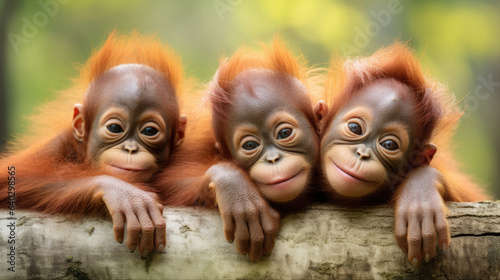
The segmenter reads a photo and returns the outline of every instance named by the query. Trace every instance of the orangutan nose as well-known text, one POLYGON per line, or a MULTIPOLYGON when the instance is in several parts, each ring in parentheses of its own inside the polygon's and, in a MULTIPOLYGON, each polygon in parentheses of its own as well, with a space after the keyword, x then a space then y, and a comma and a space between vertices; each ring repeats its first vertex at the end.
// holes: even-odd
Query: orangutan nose
POLYGON ((279 152, 275 150, 271 150, 266 153, 266 159, 268 163, 276 163, 280 158, 279 152))
POLYGON ((138 151, 138 146, 136 142, 134 141, 126 141, 124 144, 123 148, 129 153, 132 154, 138 151))
POLYGON ((363 144, 362 144, 357 148, 356 153, 360 159, 366 159, 370 158, 370 148, 363 144))

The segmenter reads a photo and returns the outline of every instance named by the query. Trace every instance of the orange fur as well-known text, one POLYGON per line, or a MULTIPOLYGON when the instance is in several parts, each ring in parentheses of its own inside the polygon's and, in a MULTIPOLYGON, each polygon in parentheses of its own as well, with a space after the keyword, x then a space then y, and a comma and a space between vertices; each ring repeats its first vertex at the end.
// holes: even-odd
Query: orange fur
POLYGON ((219 162, 219 153, 215 146, 215 139, 210 124, 210 112, 205 106, 195 105, 199 103, 200 96, 193 95, 183 108, 186 113, 189 117, 185 138, 183 143, 171 156, 169 160, 168 167, 164 169, 153 183, 154 188, 163 200, 163 205, 176 206, 186 206, 190 205, 205 206, 212 208, 216 207, 215 197, 208 189, 209 182, 203 176, 208 169, 213 165, 219 162))
MULTIPOLYGON (((87 89, 92 82, 108 70, 120 64, 136 63, 146 65, 160 72, 170 84, 177 96, 182 95, 183 81, 183 70, 180 58, 176 56, 170 47, 164 45, 154 36, 144 36, 134 32, 129 35, 118 35, 114 32, 109 35, 105 43, 92 55, 80 70, 80 78, 74 80, 72 87, 59 93, 55 100, 39 107, 38 111, 30 120, 31 131, 20 137, 10 145, 9 151, 0 159, 0 167, 4 170, 13 165, 16 169, 16 207, 43 211, 49 213, 69 213, 77 215, 88 214, 101 214, 106 212, 103 201, 93 195, 96 186, 89 188, 84 188, 79 184, 83 179, 104 174, 93 167, 89 162, 82 143, 75 140, 71 127, 73 111, 73 104, 78 103, 92 103, 92 100, 85 100, 87 89)), ((0 176, 0 203, 1 207, 7 207, 8 194, 6 190, 8 176, 0 176)), ((147 191, 153 191, 152 188, 142 185, 136 186, 147 191)), ((129 178, 121 178, 129 182, 129 178)))
POLYGON ((448 201, 473 201, 484 200, 488 198, 477 184, 468 176, 460 172, 450 150, 450 142, 459 119, 462 114, 456 105, 454 97, 444 85, 426 75, 422 69, 418 60, 407 46, 402 43, 397 42, 392 45, 378 51, 370 57, 343 61, 339 59, 333 59, 329 70, 328 79, 325 88, 325 99, 332 107, 325 119, 323 131, 327 128, 336 114, 347 102, 356 91, 379 79, 394 79, 409 87, 412 93, 411 97, 416 101, 415 114, 417 118, 417 135, 415 140, 425 144, 430 142, 437 146, 438 150, 430 165, 441 172, 446 182, 444 199, 448 201))

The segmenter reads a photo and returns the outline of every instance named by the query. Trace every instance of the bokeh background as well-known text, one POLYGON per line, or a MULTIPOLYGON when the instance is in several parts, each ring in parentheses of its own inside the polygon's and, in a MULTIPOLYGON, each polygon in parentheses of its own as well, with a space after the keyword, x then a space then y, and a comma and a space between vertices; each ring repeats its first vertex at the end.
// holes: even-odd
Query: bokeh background
POLYGON ((203 81, 209 80, 216 69, 221 55, 230 54, 240 45, 258 41, 269 42, 279 30, 287 41, 301 50, 311 64, 326 67, 332 53, 354 56, 370 55, 377 49, 398 39, 409 42, 421 59, 425 69, 451 89, 466 112, 456 136, 456 152, 466 171, 474 175, 496 198, 500 198, 500 174, 498 166, 500 162, 500 63, 500 0, 477 1, 390 0, 386 1, 280 0, 135 1, 129 0, 113 1, 91 0, 1 0, 0 6, 0 146, 30 125, 25 119, 37 105, 51 98, 57 90, 66 89, 70 84, 70 79, 78 76, 74 65, 84 63, 94 47, 98 46, 113 29, 124 32, 135 29, 143 33, 155 33, 182 55, 187 74, 203 81))

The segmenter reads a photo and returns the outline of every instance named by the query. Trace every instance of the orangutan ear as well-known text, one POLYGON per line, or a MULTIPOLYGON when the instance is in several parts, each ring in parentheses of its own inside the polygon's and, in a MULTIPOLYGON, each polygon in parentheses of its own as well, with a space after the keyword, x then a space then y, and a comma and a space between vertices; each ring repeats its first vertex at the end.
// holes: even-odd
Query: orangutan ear
POLYGON ((326 116, 328 112, 328 107, 325 101, 324 100, 320 100, 314 105, 313 109, 315 117, 317 131, 320 135, 323 131, 324 119, 326 116))
POLYGON ((180 146, 183 142, 184 140, 187 123, 187 118, 185 114, 181 114, 183 115, 180 115, 175 136, 174 143, 175 147, 176 147, 180 146))
POLYGON ((83 142, 85 134, 85 124, 83 116, 83 105, 81 104, 75 104, 74 107, 73 122, 72 120, 73 135, 76 140, 80 142, 83 142))
POLYGON ((423 153, 426 159, 425 160, 427 164, 430 164, 434 156, 437 151, 437 146, 431 143, 427 143, 429 144, 425 145, 423 153))
POLYGON ((220 142, 216 142, 215 145, 216 150, 220 153, 222 153, 222 150, 220 142))

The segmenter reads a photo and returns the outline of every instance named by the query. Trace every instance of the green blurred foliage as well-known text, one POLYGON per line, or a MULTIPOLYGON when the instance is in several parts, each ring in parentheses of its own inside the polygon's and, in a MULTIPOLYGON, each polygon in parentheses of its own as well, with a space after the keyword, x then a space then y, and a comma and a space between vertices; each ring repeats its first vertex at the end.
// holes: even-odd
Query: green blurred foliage
MULTIPOLYGON (((27 41, 15 46, 8 40, 7 57, 9 112, 8 126, 11 134, 21 133, 28 124, 23 117, 29 115, 37 104, 51 98, 56 91, 66 88, 77 74, 74 66, 85 62, 94 47, 98 46, 113 29, 125 32, 135 29, 143 33, 156 33, 181 54, 188 74, 204 82, 211 78, 222 55, 230 55, 238 46, 258 41, 269 42, 278 31, 293 45, 302 51, 311 64, 326 67, 332 53, 351 55, 369 55, 377 49, 398 39, 409 42, 421 59, 425 69, 454 92, 458 101, 474 95, 482 77, 492 76, 493 81, 500 81, 500 37, 497 32, 500 25, 500 1, 432 1, 390 0, 386 1, 268 0, 152 1, 49 0, 29 1, 15 1, 16 8, 10 16, 7 33, 23 36, 24 19, 34 23, 37 19, 33 17, 44 11, 40 3, 58 3, 58 11, 39 27, 27 41)), ((495 122, 500 116, 498 111, 500 86, 468 112, 456 136, 457 156, 464 164, 465 169, 477 177, 482 184, 500 186, 500 179, 497 173, 500 153, 498 143, 500 133, 495 122)), ((499 189, 490 189, 500 197, 499 189)))

